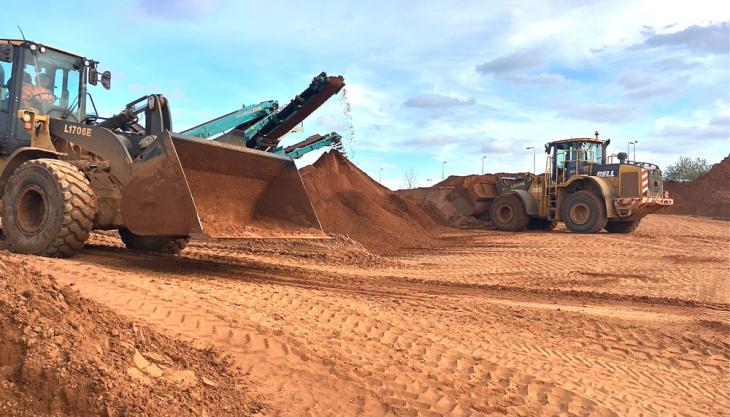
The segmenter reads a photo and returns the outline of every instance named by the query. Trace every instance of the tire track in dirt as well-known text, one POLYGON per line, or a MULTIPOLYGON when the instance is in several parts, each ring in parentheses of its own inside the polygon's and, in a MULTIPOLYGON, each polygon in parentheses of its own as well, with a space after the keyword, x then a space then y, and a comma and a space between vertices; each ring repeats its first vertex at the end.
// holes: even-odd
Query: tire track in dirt
MULTIPOLYGON (((717 335, 726 329, 730 307, 717 296, 728 283, 717 276, 724 264, 715 261, 719 249, 707 249, 701 258, 672 241, 666 239, 669 249, 658 256, 672 256, 670 261, 681 277, 672 282, 661 267, 642 260, 623 263, 618 242, 609 242, 599 255, 589 248, 575 248, 566 234, 549 237, 526 254, 524 247, 543 238, 529 235, 522 244, 511 234, 490 234, 488 238, 468 235, 459 249, 381 258, 343 253, 330 256, 328 247, 264 250, 234 244, 194 243, 178 258, 122 251, 116 239, 102 234, 80 257, 70 260, 44 260, 37 262, 63 282, 75 282, 82 292, 121 311, 204 346, 213 344, 231 353, 259 387, 251 387, 281 411, 277 415, 393 415, 460 416, 494 414, 523 415, 672 415, 680 411, 689 416, 720 415, 730 402, 727 392, 730 344, 717 335), (581 258, 595 259, 595 264, 566 268, 562 265, 581 258), (570 248, 576 249, 561 261, 551 259, 570 248), (699 271, 686 278, 692 267, 699 271), (620 291, 610 287, 620 282, 620 291)), ((639 236, 637 241, 650 241, 649 236, 639 236)))
MULTIPOLYGON (((113 301, 118 290, 113 287, 103 290, 110 302, 127 313, 133 313, 181 335, 220 345, 237 355, 253 375, 263 377, 272 370, 254 368, 259 363, 267 363, 266 368, 276 367, 276 374, 285 378, 318 379, 323 375, 340 374, 382 399, 387 408, 406 414, 427 415, 469 415, 468 411, 456 407, 468 403, 474 413, 482 407, 492 410, 513 407, 530 410, 568 410, 613 415, 610 409, 600 407, 597 402, 583 395, 597 395, 589 380, 580 380, 569 385, 574 391, 540 379, 541 372, 529 364, 532 360, 542 363, 558 361, 569 364, 571 369, 581 368, 594 373, 601 363, 550 349, 505 345, 496 350, 482 345, 476 348, 456 343, 445 333, 435 333, 429 324, 406 321, 407 327, 365 315, 343 303, 342 297, 329 294, 303 297, 301 293, 307 289, 273 285, 242 286, 238 278, 228 279, 226 273, 201 276, 198 270, 192 279, 175 276, 178 265, 172 265, 168 278, 175 280, 170 287, 175 295, 162 310, 153 296, 140 303, 140 293, 149 291, 132 289, 126 301, 113 301), (243 336, 236 322, 241 313, 229 312, 232 307, 247 312, 247 319, 258 325, 248 329, 243 336), (302 323, 285 319, 288 336, 283 339, 275 334, 283 317, 300 318, 302 323), (179 289, 188 286, 200 289, 210 300, 201 305, 200 294, 179 289), (302 346, 318 346, 318 351, 302 353, 302 346), (332 365, 313 372, 312 366, 318 363, 332 365), (405 351, 383 356, 394 346, 405 351), (497 400, 491 404, 478 403, 489 396, 497 400), (338 357, 338 362, 328 363, 328 357, 338 357), (234 306, 224 300, 236 299, 234 306), (304 361, 304 356, 318 361, 304 361), (329 302, 328 298, 338 299, 336 303, 329 302), (417 364, 412 358, 421 358, 417 364), (348 369, 359 370, 349 374, 348 369)), ((636 372, 616 364, 603 368, 598 376, 606 378, 655 380, 660 386, 680 393, 682 388, 665 377, 636 372)), ((633 409, 651 401, 649 396, 602 398, 600 403, 619 408, 631 403, 633 409)), ((275 396, 285 396, 282 384, 266 387, 265 392, 275 396)), ((615 334, 613 330, 600 328, 601 334, 593 339, 600 340, 603 334, 615 334)), ((97 279, 90 276, 85 285, 95 286, 97 279)), ((554 372, 542 372, 548 378, 555 377, 554 372)), ((666 405, 673 399, 660 397, 666 405)), ((600 349, 606 349, 605 343, 599 343, 600 349)), ((162 262, 180 262, 174 259, 162 262)), ((315 404, 312 397, 307 403, 315 404)))
MULTIPOLYGON (((44 260, 53 265, 54 274, 61 283, 72 283, 85 296, 104 303, 124 314, 146 321, 177 336, 190 340, 202 348, 215 345, 230 353, 258 385, 250 388, 269 400, 279 411, 276 415, 287 416, 314 415, 328 416, 357 415, 378 416, 387 414, 379 399, 352 381, 335 374, 324 362, 316 360, 316 352, 294 340, 290 340, 275 329, 268 328, 248 318, 247 311, 238 305, 234 311, 221 310, 212 299, 205 300, 205 291, 185 290, 186 296, 180 290, 170 291, 175 287, 156 280, 176 279, 174 274, 159 274, 150 283, 150 275, 132 269, 128 272, 96 267, 92 271, 75 262, 59 265, 56 260, 44 260), (166 294, 162 298, 157 293, 166 294)), ((159 259, 164 263, 171 259, 159 259)))
MULTIPOLYGON (((620 381, 629 378, 634 379, 638 378, 651 382, 656 382, 649 393, 632 402, 633 408, 625 408, 628 398, 607 399, 603 404, 610 403, 619 410, 623 410, 622 414, 638 410, 653 402, 672 403, 674 394, 685 391, 691 398, 702 398, 709 390, 687 388, 675 383, 675 379, 688 376, 672 370, 674 358, 669 358, 666 369, 648 369, 642 373, 622 365, 626 360, 626 354, 609 368, 603 366, 603 361, 584 360, 583 356, 547 349, 537 349, 543 355, 536 357, 537 363, 550 363, 563 362, 573 374, 582 364, 587 374, 591 374, 605 380, 612 380, 615 384, 608 384, 618 386, 620 381), (667 395, 666 390, 672 390, 673 395, 667 395), (595 372, 599 368, 603 372, 595 372)), ((533 374, 540 373, 529 363, 533 360, 524 356, 532 349, 517 349, 517 346, 503 345, 496 350, 490 345, 483 345, 474 349, 474 339, 464 344, 455 343, 447 332, 433 334, 434 326, 429 322, 416 323, 408 321, 409 334, 433 335, 431 340, 438 340, 440 346, 447 350, 435 352, 437 357, 447 351, 451 353, 450 361, 465 361, 472 362, 475 357, 486 358, 493 363, 499 363, 501 367, 495 371, 502 374, 520 374, 514 370, 529 371, 528 378, 535 379, 533 374)), ((593 382, 587 378, 570 389, 582 390, 586 394, 594 394, 598 391, 592 388, 593 382)), ((285 298, 275 304, 277 311, 283 312, 289 307, 298 310, 300 315, 302 310, 298 305, 285 298)), ((359 323, 358 317, 372 322, 372 318, 361 317, 355 310, 347 314, 339 313, 346 317, 346 321, 353 320, 359 323)), ((419 347, 425 351, 409 351, 409 356, 428 355, 432 350, 430 345, 424 346, 422 342, 419 347)), ((395 346, 401 346, 404 342, 409 348, 415 344, 413 340, 394 339, 395 346)), ((460 373, 458 367, 446 365, 445 372, 452 375, 460 373)), ((712 397, 727 402, 727 396, 721 392, 712 392, 712 397)), ((322 321, 323 317, 315 316, 314 321, 322 321)), ((604 334, 611 334, 612 328, 607 328, 604 334)), ((329 304, 326 300, 320 300, 320 305, 329 304)), ((353 341, 347 340, 346 346, 352 346, 353 341)), ((336 307, 343 309, 342 303, 338 302, 336 307)), ((544 376, 550 378, 552 370, 544 376)), ((687 350, 683 350, 682 354, 686 357, 687 350)), ((439 368, 441 364, 437 363, 433 367, 439 368)), ((378 327, 376 323, 367 326, 378 327)), ((606 349, 605 345, 601 344, 601 349, 606 349)), ((563 383, 571 383, 568 378, 563 383)), ((517 375, 519 381, 525 381, 517 375)), ((655 354, 662 351, 654 350, 655 354)), ((477 380, 482 379, 477 374, 477 380)), ((623 348, 621 352, 627 353, 623 348)), ((653 361, 653 357, 647 358, 653 361)))
MULTIPOLYGON (((324 376, 355 370, 343 379, 353 378, 383 399, 387 409, 403 415, 472 415, 480 411, 492 411, 514 407, 534 415, 562 410, 603 415, 615 414, 571 392, 492 362, 468 357, 457 350, 427 336, 416 337, 410 330, 383 321, 370 319, 351 310, 336 308, 327 302, 310 303, 290 294, 278 295, 281 291, 262 298, 262 288, 255 288, 259 298, 247 294, 236 298, 243 310, 256 317, 257 329, 246 329, 245 334, 232 322, 221 318, 233 314, 223 304, 215 303, 215 310, 195 302, 198 295, 177 290, 174 298, 165 302, 139 288, 125 291, 114 285, 99 285, 95 278, 81 278, 77 276, 75 280, 84 294, 101 299, 117 308, 184 336, 219 345, 234 354, 243 362, 254 377, 270 374, 272 365, 277 375, 290 378, 318 380, 324 376), (294 311, 309 318, 299 334, 310 334, 302 340, 289 337, 289 345, 275 335, 277 312, 290 314, 294 311), (257 376, 256 367, 258 361, 264 361, 268 369, 257 376), (404 358, 421 357, 423 362, 398 363, 404 358), (318 346, 318 352, 304 352, 300 346, 318 346), (398 346, 395 353, 385 354, 392 346, 398 346), (335 355, 343 356, 334 361, 326 359, 335 355), (312 322, 322 324, 321 328, 313 328, 312 322), (397 353, 398 349, 406 349, 406 354, 397 353), (330 361, 332 368, 321 368, 330 361)), ((284 395, 282 383, 264 390, 268 394, 284 395)), ((286 326, 298 328, 298 323, 290 322, 286 326)))
MULTIPOLYGON (((421 298, 417 294, 459 295, 516 300, 523 299, 528 302, 543 301, 554 303, 556 299, 564 303, 584 304, 586 300, 634 306, 644 304, 653 308, 664 305, 669 306, 718 310, 730 313, 730 304, 710 301, 705 302, 671 296, 672 291, 666 291, 667 295, 660 293, 655 296, 637 295, 629 293, 606 292, 604 288, 597 292, 595 288, 539 286, 508 284, 472 283, 461 280, 439 279, 435 281, 421 275, 410 273, 403 267, 404 273, 383 272, 384 268, 381 264, 373 272, 362 274, 363 268, 334 263, 326 267, 299 259, 284 261, 280 259, 237 252, 235 247, 228 247, 193 244, 186 254, 186 258, 195 261, 199 272, 215 273, 220 265, 247 275, 247 279, 268 283, 275 282, 312 289, 335 290, 346 292, 368 292, 374 295, 398 295, 410 298, 421 298), (310 279, 313 274, 318 275, 316 280, 310 279), (276 271, 274 276, 265 271, 276 271)), ((589 277, 601 276, 601 272, 584 272, 589 277)), ((458 265, 467 264, 461 259, 447 261, 458 265)), ((434 274, 440 275, 441 271, 437 270, 434 274)), ((722 317, 730 318, 729 314, 722 317)))

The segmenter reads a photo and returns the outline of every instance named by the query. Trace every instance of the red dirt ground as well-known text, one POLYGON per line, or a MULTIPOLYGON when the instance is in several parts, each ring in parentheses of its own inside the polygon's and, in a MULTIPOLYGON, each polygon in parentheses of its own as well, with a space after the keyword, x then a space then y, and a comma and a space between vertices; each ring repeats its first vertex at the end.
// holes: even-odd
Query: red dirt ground
POLYGON ((0 253, 0 402, 0 415, 4 417, 58 416, 149 417, 178 416, 247 416, 264 408, 258 403, 250 400, 241 373, 234 368, 229 357, 211 349, 205 350, 195 349, 185 342, 177 341, 161 335, 149 326, 131 321, 92 301, 81 297, 73 287, 61 287, 51 275, 41 273, 28 262, 0 253))
MULTIPOLYGON (((193 241, 178 257, 126 250, 114 232, 94 232, 88 246, 72 259, 52 259, 0 252, 0 416, 198 417, 262 415, 271 416, 398 416, 451 417, 496 415, 519 416, 721 416, 730 408, 730 342, 730 228, 727 221, 679 216, 650 216, 630 235, 578 235, 562 231, 513 233, 486 230, 461 230, 439 226, 417 202, 382 187, 341 155, 331 151, 301 173, 326 232, 350 236, 366 246, 336 234, 332 239, 193 241)), ((716 192, 728 172, 715 170, 696 183, 716 192)))

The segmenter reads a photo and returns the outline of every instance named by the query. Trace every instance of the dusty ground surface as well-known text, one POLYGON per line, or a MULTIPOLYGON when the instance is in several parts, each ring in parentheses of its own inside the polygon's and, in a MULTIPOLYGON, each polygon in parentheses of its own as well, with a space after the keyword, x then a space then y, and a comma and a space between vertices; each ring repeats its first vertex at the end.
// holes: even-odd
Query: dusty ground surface
MULTIPOLYGON (((88 247, 73 259, 32 258, 33 267, 54 276, 62 284, 73 284, 81 294, 168 335, 200 347, 213 346, 231 355, 244 371, 251 395, 270 405, 261 414, 287 416, 470 416, 493 415, 718 416, 730 410, 730 277, 730 222, 677 216, 649 216, 634 235, 578 235, 560 232, 515 234, 492 231, 454 231, 440 237, 445 244, 436 249, 403 249, 396 256, 380 257, 345 239, 286 242, 192 243, 178 258, 125 251, 115 236, 95 233, 88 247)), ((29 263, 30 256, 6 255, 29 263)))
POLYGON ((252 415, 262 410, 265 406, 251 399, 245 389, 246 383, 230 356, 212 349, 199 350, 180 340, 162 335, 153 328, 120 315, 93 301, 84 298, 71 286, 61 287, 52 277, 42 273, 24 260, 0 253, 0 417, 32 417, 41 416, 64 417, 163 417, 167 416, 194 417, 208 415, 237 417, 252 415))

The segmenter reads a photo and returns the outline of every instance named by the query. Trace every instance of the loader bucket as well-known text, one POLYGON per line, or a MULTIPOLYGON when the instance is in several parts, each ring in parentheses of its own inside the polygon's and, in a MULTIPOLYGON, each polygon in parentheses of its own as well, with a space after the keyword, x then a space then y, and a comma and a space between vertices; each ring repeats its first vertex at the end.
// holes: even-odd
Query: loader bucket
POLYGON ((166 132, 133 161, 131 178, 123 192, 121 209, 122 217, 126 227, 136 234, 146 236, 190 236, 198 238, 230 238, 273 237, 284 238, 325 237, 293 160, 279 155, 192 138, 166 132))

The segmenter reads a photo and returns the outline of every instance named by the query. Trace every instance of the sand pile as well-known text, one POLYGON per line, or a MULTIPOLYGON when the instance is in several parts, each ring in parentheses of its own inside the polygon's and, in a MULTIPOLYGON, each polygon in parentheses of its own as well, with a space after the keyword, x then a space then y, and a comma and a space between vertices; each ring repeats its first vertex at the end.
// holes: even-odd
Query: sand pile
POLYGON ((432 242, 431 229, 437 225, 416 202, 395 193, 375 181, 335 150, 323 154, 313 165, 302 168, 301 174, 310 197, 325 232, 347 235, 374 252, 387 252, 396 248, 429 246, 432 242))
POLYGON ((517 175, 500 173, 498 174, 471 175, 465 176, 450 176, 443 181, 432 186, 407 190, 399 190, 398 193, 415 200, 430 214, 436 222, 453 227, 483 227, 486 222, 479 220, 485 214, 486 206, 476 200, 480 197, 496 197, 496 184, 498 175, 511 176, 517 175))
POLYGON ((666 181, 663 188, 670 193, 670 197, 674 199, 674 206, 660 211, 659 213, 668 214, 676 214, 695 215, 730 220, 730 156, 726 156, 720 163, 714 165, 708 173, 692 182, 681 183, 666 181))
POLYGON ((70 287, 60 288, 52 277, 42 275, 17 259, 0 254, 0 416, 101 416, 105 417, 220 416, 251 415, 261 410, 261 405, 248 399, 239 372, 233 369, 229 359, 211 350, 202 351, 154 332, 148 327, 133 323, 87 299, 82 298, 70 287))

